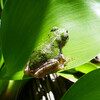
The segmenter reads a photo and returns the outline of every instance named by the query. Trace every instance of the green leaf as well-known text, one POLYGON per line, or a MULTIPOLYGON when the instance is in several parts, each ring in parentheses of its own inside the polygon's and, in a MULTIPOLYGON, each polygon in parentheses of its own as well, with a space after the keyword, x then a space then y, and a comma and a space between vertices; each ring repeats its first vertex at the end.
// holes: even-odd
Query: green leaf
POLYGON ((7 80, 0 80, 0 96, 7 87, 9 81, 7 80))
POLYGON ((4 62, 4 61, 1 49, 1 19, 0 22, 0 68, 1 68, 4 62))
POLYGON ((98 68, 96 65, 90 62, 85 64, 84 64, 75 68, 76 71, 79 71, 86 74, 87 73, 94 70, 98 68))
POLYGON ((78 80, 78 76, 77 78, 74 74, 66 72, 65 70, 64 72, 60 73, 58 73, 59 75, 73 82, 76 82, 78 80))
POLYGON ((68 91, 67 93, 66 91, 66 93, 62 99, 63 100, 100 100, 100 69, 96 69, 98 70, 95 70, 87 74, 83 77, 78 80, 68 91))
POLYGON ((4 8, 3 1, 4 0, 0 0, 0 4, 2 9, 4 8))
POLYGON ((35 48, 44 42, 47 38, 48 34, 53 26, 57 26, 63 28, 68 29, 69 33, 69 41, 65 47, 64 47, 63 51, 65 58, 68 54, 71 57, 75 57, 75 60, 71 61, 67 66, 68 69, 76 67, 88 62, 100 52, 100 38, 99 40, 100 34, 100 15, 98 11, 100 10, 100 6, 99 1, 91 0, 43 0, 39 2, 35 0, 30 0, 30 3, 26 0, 8 0, 4 8, 2 15, 2 28, 1 26, 2 32, 2 48, 4 59, 6 64, 6 68, 7 72, 3 74, 3 79, 6 75, 6 79, 8 76, 8 79, 16 75, 16 78, 13 79, 22 79, 24 74, 23 75, 24 68, 34 48, 35 48), (16 72, 17 73, 18 73, 21 72, 20 74, 20 78, 17 78, 16 72))
POLYGON ((62 72, 61 71, 57 72, 58 74, 67 79, 68 79, 73 82, 75 82, 83 75, 79 75, 83 73, 86 74, 98 68, 98 66, 97 65, 90 62, 89 62, 87 63, 86 63, 80 66, 76 67, 72 69, 67 70, 62 72), (77 72, 82 72, 80 74, 77 72))
POLYGON ((99 67, 97 68, 100 68, 100 63, 95 64, 99 67))
MULTIPOLYGON (((36 47, 35 44, 38 39, 41 35, 40 34, 40 30, 42 26, 43 17, 45 16, 46 6, 47 8, 48 2, 49 1, 41 1, 38 3, 37 1, 33 0, 31 0, 29 3, 27 0, 21 1, 13 0, 15 1, 9 0, 6 4, 2 14, 2 24, 1 28, 2 32, 2 50, 6 66, 5 66, 7 70, 5 74, 0 77, 4 76, 4 75, 9 77, 9 76, 13 77, 11 76, 15 74, 19 71, 23 70, 25 68, 23 68, 29 59, 30 55, 32 52, 34 47, 36 47)), ((23 73, 19 75, 21 75, 21 79, 23 77, 23 73)))

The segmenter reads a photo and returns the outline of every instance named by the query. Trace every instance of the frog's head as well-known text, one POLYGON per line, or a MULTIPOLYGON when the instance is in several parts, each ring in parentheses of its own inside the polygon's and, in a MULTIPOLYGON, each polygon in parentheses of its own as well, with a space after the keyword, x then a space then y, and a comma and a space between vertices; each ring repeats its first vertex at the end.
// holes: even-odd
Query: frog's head
POLYGON ((57 36, 56 40, 59 48, 62 49, 63 45, 64 47, 69 37, 68 32, 68 30, 57 28, 59 27, 53 27, 51 31, 52 32, 54 32, 57 36))

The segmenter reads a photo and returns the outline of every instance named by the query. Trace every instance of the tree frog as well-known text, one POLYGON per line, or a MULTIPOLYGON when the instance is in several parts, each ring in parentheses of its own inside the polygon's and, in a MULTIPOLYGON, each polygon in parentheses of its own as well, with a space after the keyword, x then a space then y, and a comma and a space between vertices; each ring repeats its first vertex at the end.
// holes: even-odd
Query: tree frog
POLYGON ((72 59, 68 59, 68 57, 65 59, 62 53, 62 49, 65 45, 69 37, 68 32, 68 31, 64 29, 60 29, 57 27, 53 27, 50 32, 48 36, 48 38, 44 44, 34 50, 30 59, 28 62, 24 71, 24 72, 27 76, 29 74, 35 77, 36 78, 40 78, 48 74, 55 72, 60 69, 64 69, 64 65, 69 61, 72 59))

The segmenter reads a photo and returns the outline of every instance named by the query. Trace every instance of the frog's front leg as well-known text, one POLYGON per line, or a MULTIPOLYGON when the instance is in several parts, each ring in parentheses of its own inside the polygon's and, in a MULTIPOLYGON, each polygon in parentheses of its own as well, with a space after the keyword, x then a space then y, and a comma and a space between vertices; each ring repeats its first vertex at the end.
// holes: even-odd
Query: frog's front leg
POLYGON ((67 63, 68 62, 73 60, 74 58, 69 59, 69 57, 68 55, 65 59, 63 55, 64 54, 59 54, 59 60, 60 64, 66 65, 67 63))
POLYGON ((70 61, 74 60, 74 58, 69 59, 69 57, 68 55, 65 59, 63 55, 64 54, 59 54, 59 60, 60 64, 58 69, 66 70, 68 68, 64 68, 64 64, 65 65, 70 61))
POLYGON ((68 55, 65 59, 65 62, 62 64, 65 65, 69 62, 75 59, 76 58, 69 58, 69 57, 68 55))

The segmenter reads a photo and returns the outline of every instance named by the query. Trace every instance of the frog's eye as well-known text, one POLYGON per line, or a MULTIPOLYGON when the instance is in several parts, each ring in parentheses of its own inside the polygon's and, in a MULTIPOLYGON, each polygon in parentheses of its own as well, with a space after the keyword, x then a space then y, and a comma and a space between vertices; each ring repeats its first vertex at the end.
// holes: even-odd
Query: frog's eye
POLYGON ((54 32, 54 31, 58 30, 58 27, 54 26, 51 30, 50 32, 54 32))

